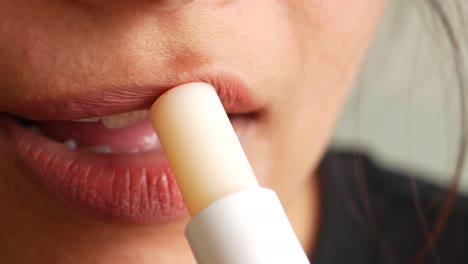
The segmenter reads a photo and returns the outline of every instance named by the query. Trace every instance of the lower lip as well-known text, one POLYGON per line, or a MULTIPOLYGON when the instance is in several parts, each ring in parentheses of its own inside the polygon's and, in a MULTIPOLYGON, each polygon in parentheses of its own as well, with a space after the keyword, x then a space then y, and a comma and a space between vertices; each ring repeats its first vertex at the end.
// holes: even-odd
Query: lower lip
POLYGON ((15 152, 20 161, 26 175, 31 175, 38 184, 57 199, 70 207, 82 210, 102 219, 126 223, 164 223, 187 215, 187 211, 169 164, 164 154, 159 151, 153 151, 135 154, 102 154, 70 150, 62 144, 36 134, 30 130, 0 115, 0 125, 7 133, 6 137, 0 134, 0 139, 10 146, 15 152))

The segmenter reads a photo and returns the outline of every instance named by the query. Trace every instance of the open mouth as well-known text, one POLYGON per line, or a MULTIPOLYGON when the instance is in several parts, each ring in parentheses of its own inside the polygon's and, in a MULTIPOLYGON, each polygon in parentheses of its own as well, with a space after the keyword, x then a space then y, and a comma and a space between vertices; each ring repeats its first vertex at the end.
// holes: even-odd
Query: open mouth
POLYGON ((130 112, 101 117, 96 117, 67 121, 35 121, 9 115, 10 118, 36 134, 46 137, 51 140, 61 143, 70 150, 77 151, 85 151, 97 153, 138 153, 156 150, 157 151, 162 151, 156 134, 149 119, 149 110, 139 110, 130 112))
MULTIPOLYGON (((162 152, 162 147, 151 123, 149 110, 139 110, 135 111, 100 117, 96 117, 86 118, 68 121, 35 121, 8 114, 4 115, 9 119, 15 122, 36 135, 44 137, 57 143, 61 143, 65 147, 71 151, 76 151, 106 154, 135 154, 153 151, 162 152)), ((239 119, 252 118, 253 115, 245 114, 243 115, 228 115, 231 120, 238 121, 239 119)))
MULTIPOLYGON (((0 115, 0 127, 4 128, 23 170, 48 192, 68 207, 82 210, 105 220, 127 223, 161 223, 173 220, 187 215, 186 208, 171 169, 151 123, 148 109, 106 116, 66 121, 36 121, 8 114, 0 115)), ((242 132, 254 119, 254 114, 228 115, 241 141, 242 141, 242 132)))

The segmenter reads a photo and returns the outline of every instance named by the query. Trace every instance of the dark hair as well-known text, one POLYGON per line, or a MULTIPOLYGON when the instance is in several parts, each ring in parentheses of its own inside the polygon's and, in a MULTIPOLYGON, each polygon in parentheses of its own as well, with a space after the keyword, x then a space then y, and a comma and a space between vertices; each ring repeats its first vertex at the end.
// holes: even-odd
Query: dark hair
MULTIPOLYGON (((411 180, 411 186, 414 204, 417 209, 418 218, 426 238, 425 243, 415 255, 411 262, 417 264, 423 263, 429 255, 433 255, 435 263, 441 263, 435 250, 435 246, 442 233, 446 224, 450 217, 456 199, 461 178, 463 174, 466 155, 467 141, 467 109, 466 104, 467 74, 467 66, 463 56, 467 56, 468 40, 467 33, 463 31, 464 20, 463 13, 468 11, 463 9, 462 2, 467 0, 419 0, 417 4, 426 20, 427 25, 434 35, 435 44, 444 56, 443 66, 449 68, 454 73, 456 89, 458 94, 460 137, 458 142, 457 157, 449 188, 444 194, 436 221, 431 227, 426 221, 415 181, 411 180)), ((370 229, 374 236, 376 241, 389 263, 398 263, 402 262, 385 240, 373 216, 373 209, 367 191, 361 157, 356 153, 354 160, 359 192, 363 202, 365 216, 369 219, 370 229)), ((359 98, 355 104, 359 104, 359 98)))
MULTIPOLYGON (((458 192, 459 183, 463 174, 467 143, 466 137, 467 133, 466 114, 466 90, 465 62, 463 58, 466 38, 465 34, 462 30, 464 22, 463 11, 461 4, 461 0, 426 0, 431 12, 431 20, 438 34, 443 34, 444 37, 436 39, 446 42, 450 49, 443 51, 448 53, 450 62, 453 66, 456 76, 456 84, 459 96, 460 114, 460 136, 455 170, 451 184, 442 204, 437 220, 431 230, 427 227, 426 232, 427 238, 426 242, 412 262, 417 264, 422 263, 426 258, 434 249, 435 242, 438 240, 449 217, 458 192)), ((418 205, 418 214, 423 225, 428 226, 424 222, 422 208, 418 205)))

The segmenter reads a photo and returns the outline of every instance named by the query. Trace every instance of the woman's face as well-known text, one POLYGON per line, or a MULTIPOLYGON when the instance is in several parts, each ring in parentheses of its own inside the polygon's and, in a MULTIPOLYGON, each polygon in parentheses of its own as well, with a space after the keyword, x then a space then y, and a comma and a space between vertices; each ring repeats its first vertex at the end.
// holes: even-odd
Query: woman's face
POLYGON ((142 1, 66 0, 52 1, 0 0, 0 113, 0 122, 0 263, 189 263, 193 261, 182 234, 188 218, 176 186, 146 118, 132 124, 125 116, 96 120, 100 117, 147 109, 160 94, 173 86, 192 81, 202 81, 212 83, 218 90, 253 168, 261 184, 277 191, 302 243, 309 252, 318 216, 318 184, 314 174, 354 77, 381 15, 385 0, 306 1, 257 0, 215 0, 175 1, 168 8, 166 1, 142 1), (26 122, 11 121, 11 116, 21 117, 26 122), (84 118, 95 122, 76 122, 84 118))

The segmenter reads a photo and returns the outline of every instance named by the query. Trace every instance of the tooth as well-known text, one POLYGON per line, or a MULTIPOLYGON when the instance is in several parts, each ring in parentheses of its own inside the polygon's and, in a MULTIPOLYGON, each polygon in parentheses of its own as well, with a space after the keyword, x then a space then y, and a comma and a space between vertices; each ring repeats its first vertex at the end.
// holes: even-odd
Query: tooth
POLYGON ((140 153, 141 151, 141 150, 137 148, 134 148, 129 151, 131 153, 140 153))
POLYGON ((93 117, 89 118, 85 118, 81 119, 73 120, 75 122, 98 122, 102 119, 99 117, 93 117))
POLYGON ((111 153, 113 152, 111 147, 107 145, 100 145, 98 146, 93 146, 81 148, 83 150, 90 151, 88 152, 103 153, 111 153))
POLYGON ((72 150, 76 150, 77 148, 77 144, 75 140, 71 139, 67 140, 65 143, 64 141, 64 145, 69 149, 72 150))
POLYGON ((101 118, 102 122, 103 125, 107 128, 112 129, 123 128, 123 127, 131 125, 139 121, 148 117, 149 115, 149 111, 145 110, 138 110, 140 111, 136 111, 107 116, 101 118))
POLYGON ((153 146, 144 147, 141 151, 141 152, 145 152, 155 150, 157 147, 157 145, 153 145, 153 146))

